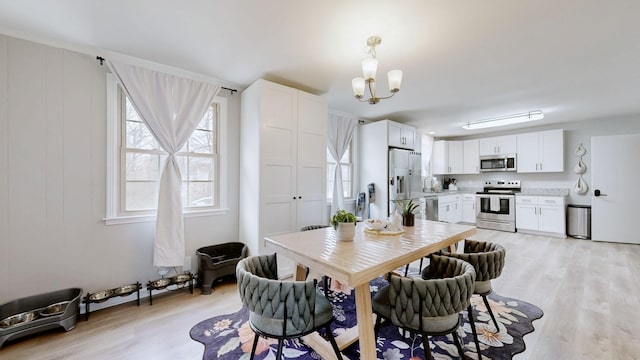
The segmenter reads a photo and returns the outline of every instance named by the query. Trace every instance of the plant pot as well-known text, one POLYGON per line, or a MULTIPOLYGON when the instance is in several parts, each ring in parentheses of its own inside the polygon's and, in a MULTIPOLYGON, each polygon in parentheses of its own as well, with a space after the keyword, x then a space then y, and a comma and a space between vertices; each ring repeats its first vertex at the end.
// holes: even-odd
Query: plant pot
POLYGON ((414 226, 415 218, 415 214, 405 214, 403 215, 402 216, 402 224, 405 226, 414 226))
POLYGON ((355 235, 355 230, 356 228, 355 223, 339 223, 336 231, 337 235, 337 239, 340 241, 352 241, 355 235))

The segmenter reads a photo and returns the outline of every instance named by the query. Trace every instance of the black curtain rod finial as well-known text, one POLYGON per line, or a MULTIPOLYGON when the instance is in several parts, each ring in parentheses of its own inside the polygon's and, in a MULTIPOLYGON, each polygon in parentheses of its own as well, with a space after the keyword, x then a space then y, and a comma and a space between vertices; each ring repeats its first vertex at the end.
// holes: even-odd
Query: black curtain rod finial
POLYGON ((96 57, 96 61, 97 59, 100 63, 100 65, 103 65, 105 60, 103 57, 97 56, 96 57))

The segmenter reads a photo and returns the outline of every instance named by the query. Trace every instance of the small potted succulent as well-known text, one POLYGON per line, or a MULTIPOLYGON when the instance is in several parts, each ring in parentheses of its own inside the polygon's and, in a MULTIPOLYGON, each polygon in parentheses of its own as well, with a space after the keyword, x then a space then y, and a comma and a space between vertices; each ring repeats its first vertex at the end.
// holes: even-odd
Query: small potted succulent
POLYGON ((351 213, 344 210, 338 210, 331 218, 331 224, 337 233, 338 240, 345 241, 349 241, 353 240, 355 233, 356 223, 356 219, 355 215, 351 213))
POLYGON ((419 207, 419 204, 414 203, 412 199, 402 199, 398 200, 393 200, 394 204, 395 204, 397 209, 400 210, 402 217, 402 224, 405 226, 414 226, 415 220, 415 213, 419 207))

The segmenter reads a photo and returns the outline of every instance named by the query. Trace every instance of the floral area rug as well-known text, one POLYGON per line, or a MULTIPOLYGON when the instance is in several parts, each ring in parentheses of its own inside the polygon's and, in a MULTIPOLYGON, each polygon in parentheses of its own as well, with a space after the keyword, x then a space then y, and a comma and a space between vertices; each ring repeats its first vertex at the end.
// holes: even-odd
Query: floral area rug
MULTIPOLYGON (((491 293, 489 297, 489 303, 499 323, 499 331, 496 330, 481 297, 474 295, 471 300, 483 360, 511 359, 513 355, 524 351, 525 347, 523 336, 535 330, 531 322, 543 316, 542 310, 529 303, 491 293)), ((205 345, 203 360, 223 359, 249 360, 254 334, 248 323, 248 310, 244 307, 236 313, 218 316, 203 321, 194 326, 190 332, 191 338, 205 345)), ((421 336, 406 334, 388 322, 383 322, 377 339, 378 359, 391 360, 408 360, 425 359, 421 336)), ((329 297, 334 306, 333 334, 337 336, 356 324, 356 318, 354 296, 339 292, 329 291, 329 297)), ((434 360, 453 359, 460 359, 451 335, 428 337, 434 360)), ((310 360, 320 359, 320 356, 302 342, 302 340, 286 340, 283 352, 286 359, 310 360)), ((460 313, 461 325, 458 331, 466 356, 473 359, 478 359, 470 325, 467 318, 467 311, 460 313)), ((260 338, 257 348, 255 360, 275 360, 277 348, 277 339, 260 338)), ((359 358, 358 342, 342 351, 346 358, 353 360, 359 358)), ((372 295, 387 282, 379 277, 370 283, 372 295)))

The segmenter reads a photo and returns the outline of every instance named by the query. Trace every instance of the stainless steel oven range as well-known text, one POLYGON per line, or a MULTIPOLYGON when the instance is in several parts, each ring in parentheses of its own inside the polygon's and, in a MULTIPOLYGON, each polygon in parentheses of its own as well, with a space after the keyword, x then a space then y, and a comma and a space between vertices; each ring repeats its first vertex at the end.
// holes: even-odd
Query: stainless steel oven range
POLYGON ((476 226, 482 228, 514 232, 516 231, 515 222, 515 194, 521 190, 520 180, 484 180, 484 190, 476 194, 476 207, 477 211, 476 226))

